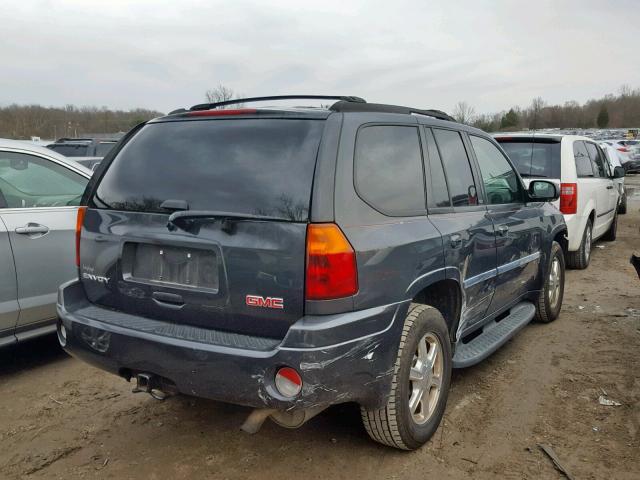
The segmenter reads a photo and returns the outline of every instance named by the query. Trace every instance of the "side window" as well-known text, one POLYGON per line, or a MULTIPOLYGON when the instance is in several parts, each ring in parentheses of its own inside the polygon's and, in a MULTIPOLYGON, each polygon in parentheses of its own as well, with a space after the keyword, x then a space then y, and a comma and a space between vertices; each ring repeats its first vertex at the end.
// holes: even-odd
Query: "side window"
POLYGON ((470 139, 478 161, 489 204, 504 204, 522 202, 522 190, 520 182, 515 171, 498 148, 489 141, 483 138, 471 135, 470 139))
POLYGON ((0 152, 0 205, 9 208, 23 208, 44 207, 78 205, 88 180, 76 173, 56 163, 37 156, 12 152, 0 152))
POLYGON ((578 177, 594 177, 593 166, 583 141, 576 141, 573 143, 574 159, 575 159, 576 171, 578 177))
POLYGON ((419 135, 417 127, 407 126, 369 126, 361 129, 357 134, 354 166, 355 170, 355 184, 358 194, 369 204, 383 213, 394 216, 423 214, 425 210, 424 178, 419 135))
POLYGON ((427 180, 427 199, 430 207, 451 207, 451 202, 443 167, 431 129, 425 127, 425 132, 427 143, 427 148, 430 174, 427 180))
POLYGON ((598 150, 597 146, 593 143, 589 142, 585 142, 586 147, 591 161, 593 165, 593 171, 595 177, 606 177, 605 169, 603 160, 598 150))
POLYGON ((613 177, 613 164, 610 158, 607 154, 605 148, 599 145, 596 145, 598 152, 600 158, 601 158, 605 173, 605 177, 613 177))
POLYGON ((449 130, 437 129, 433 130, 436 141, 444 166, 452 201, 454 207, 474 205, 478 205, 478 196, 467 154, 461 137, 459 132, 449 130))

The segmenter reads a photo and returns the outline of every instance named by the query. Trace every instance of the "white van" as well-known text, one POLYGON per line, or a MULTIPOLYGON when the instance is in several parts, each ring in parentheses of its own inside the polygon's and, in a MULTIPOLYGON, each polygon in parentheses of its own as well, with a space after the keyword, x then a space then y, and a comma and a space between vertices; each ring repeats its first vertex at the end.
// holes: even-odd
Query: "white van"
POLYGON ((599 238, 610 241, 616 240, 617 212, 620 199, 619 191, 614 184, 613 179, 625 176, 622 168, 610 170, 604 153, 598 144, 586 137, 569 135, 548 134, 516 133, 514 134, 496 134, 495 138, 512 160, 526 184, 532 179, 544 178, 554 180, 560 187, 560 199, 554 203, 563 214, 568 228, 568 246, 567 265, 572 268, 583 269, 588 266, 591 255, 592 242, 599 238))

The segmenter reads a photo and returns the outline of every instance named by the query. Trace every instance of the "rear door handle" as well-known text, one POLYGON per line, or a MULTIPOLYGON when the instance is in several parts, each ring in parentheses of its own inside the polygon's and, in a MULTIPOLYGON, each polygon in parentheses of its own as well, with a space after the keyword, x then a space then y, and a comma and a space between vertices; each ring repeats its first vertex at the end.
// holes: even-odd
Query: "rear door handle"
POLYGON ((509 227, 506 225, 500 225, 497 229, 497 234, 500 236, 505 236, 507 235, 509 231, 509 227))
POLYGON ((614 186, 610 185, 605 188, 609 189, 613 189, 613 187, 614 186))
POLYGON ((450 238, 450 243, 452 248, 459 248, 462 244, 462 239, 461 235, 457 234, 453 234, 450 238))
POLYGON ((28 235, 41 234, 43 235, 49 232, 49 227, 36 223, 31 222, 26 225, 15 229, 15 233, 24 235, 28 235))

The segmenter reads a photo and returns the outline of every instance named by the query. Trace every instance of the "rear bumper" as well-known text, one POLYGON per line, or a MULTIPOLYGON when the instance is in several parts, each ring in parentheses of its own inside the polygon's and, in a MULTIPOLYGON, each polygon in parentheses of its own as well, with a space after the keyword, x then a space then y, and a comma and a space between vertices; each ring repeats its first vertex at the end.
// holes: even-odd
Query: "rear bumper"
POLYGON ((67 352, 97 367, 126 378, 137 373, 150 373, 172 383, 180 393, 258 408, 302 409, 352 401, 374 408, 385 405, 389 393, 402 322, 409 303, 404 302, 342 315, 306 316, 293 325, 283 340, 266 339, 165 323, 112 311, 89 303, 81 283, 74 281, 60 286, 56 310, 66 331, 66 341, 60 341, 67 352), (274 385, 275 371, 284 365, 296 368, 303 380, 302 392, 295 399, 286 399, 277 392, 274 385))

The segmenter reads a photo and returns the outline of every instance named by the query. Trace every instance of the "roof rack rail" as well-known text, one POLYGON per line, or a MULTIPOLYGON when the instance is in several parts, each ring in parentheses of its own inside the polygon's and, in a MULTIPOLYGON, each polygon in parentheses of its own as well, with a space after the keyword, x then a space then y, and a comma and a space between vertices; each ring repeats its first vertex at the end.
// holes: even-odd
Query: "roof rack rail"
POLYGON ((446 121, 457 122, 454 118, 442 111, 433 109, 418 109, 410 107, 382 104, 369 103, 361 104, 356 103, 339 101, 332 105, 330 109, 337 112, 374 112, 389 113, 412 114, 423 115, 446 121))
POLYGON ((250 97, 223 101, 219 102, 199 104, 192 106, 189 110, 194 111, 214 109, 219 107, 236 104, 251 102, 257 102, 277 100, 305 99, 322 100, 338 100, 342 102, 355 103, 363 104, 367 102, 363 99, 356 96, 337 96, 315 95, 282 95, 280 96, 250 97))

